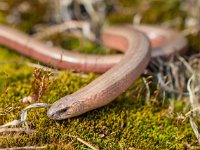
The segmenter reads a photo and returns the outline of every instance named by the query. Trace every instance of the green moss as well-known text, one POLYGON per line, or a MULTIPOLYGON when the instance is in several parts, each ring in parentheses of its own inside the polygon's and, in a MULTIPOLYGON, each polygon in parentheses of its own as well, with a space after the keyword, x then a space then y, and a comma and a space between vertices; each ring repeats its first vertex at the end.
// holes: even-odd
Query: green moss
POLYGON ((104 47, 105 46, 95 44, 95 43, 83 38, 79 39, 74 37, 71 35, 62 34, 58 34, 53 36, 52 36, 45 39, 46 40, 50 40, 54 42, 55 46, 59 46, 65 49, 77 52, 89 54, 102 54, 100 55, 111 53, 117 53, 109 49, 104 47))
POLYGON ((6 23, 4 14, 0 12, 0 22, 2 23, 6 23))
MULTIPOLYGON (((35 129, 37 131, 29 134, 21 133, 0 133, 0 142, 0 148, 30 146, 35 145, 39 146, 48 145, 47 149, 86 149, 87 147, 71 136, 76 136, 101 149, 127 149, 131 148, 144 149, 187 149, 189 145, 194 148, 200 149, 197 142, 188 120, 181 120, 177 114, 182 114, 185 103, 181 101, 174 100, 175 109, 174 114, 170 114, 168 109, 170 99, 163 102, 161 97, 154 94, 155 86, 151 88, 151 101, 146 104, 145 99, 146 89, 141 79, 138 79, 127 91, 110 104, 102 108, 97 109, 78 117, 61 121, 54 121, 49 119, 46 114, 47 109, 33 109, 28 114, 28 123, 31 129, 35 129)), ((20 98, 36 93, 38 82, 32 82, 38 79, 33 76, 35 70, 24 63, 32 61, 3 47, 0 47, 0 125, 19 118, 20 111, 28 105, 20 102, 20 98)), ((58 74, 52 74, 49 78, 47 86, 39 100, 41 102, 52 103, 64 96, 72 93, 85 86, 94 79, 99 76, 93 73, 87 74, 76 74, 69 71, 63 71, 58 74)), ((95 45, 86 42, 82 44, 77 39, 69 38, 60 43, 64 47, 71 49, 76 49, 80 45, 82 51, 88 53, 108 53, 105 49, 100 47, 101 52, 93 51, 95 45)), ((170 10, 176 11, 176 7, 179 7, 179 3, 174 1, 176 5, 169 4, 164 8, 164 1, 155 1, 154 3, 162 3, 162 7, 156 11, 148 11, 152 22, 159 20, 163 12, 170 10)), ((25 25, 19 23, 19 26, 25 31, 30 31, 32 27, 32 23, 40 22, 42 17, 34 15, 33 20, 27 18, 33 18, 26 14, 24 18, 29 20, 24 21, 25 25)), ((128 4, 123 4, 124 7, 134 7, 132 1, 120 1, 128 4)), ((121 18, 112 14, 111 19, 114 22, 119 22, 121 18), (112 19, 112 17, 117 19, 112 19)), ((130 16, 123 18, 121 14, 122 22, 131 22, 132 20, 130 16)), ((172 11, 168 14, 164 14, 168 17, 160 20, 167 20, 173 18, 172 11)), ((13 8, 20 0, 8 1, 13 8)), ((34 2, 32 10, 37 6, 36 1, 32 1, 34 2)), ((5 12, 1 16, 5 17, 5 12)), ((42 8, 45 6, 38 6, 42 8)), ((42 12, 36 12, 39 14, 42 12)))
MULTIPOLYGON (((111 24, 132 23, 134 18, 134 16, 139 14, 141 17, 141 23, 150 24, 157 24, 179 18, 183 22, 187 14, 182 10, 181 9, 181 1, 177 0, 163 1, 165 0, 152 0, 146 1, 142 0, 138 1, 139 0, 134 1, 120 0, 118 4, 121 4, 119 8, 108 16, 108 20, 111 24)), ((179 24, 173 25, 177 28, 183 28, 184 25, 180 23, 181 24, 177 23, 179 24)))
POLYGON ((129 14, 113 14, 109 15, 108 19, 109 17, 109 22, 113 24, 122 24, 127 23, 125 24, 130 23, 131 25, 133 17, 133 16, 129 14))
POLYGON ((0 21, 3 20, 3 23, 5 23, 15 27, 23 31, 28 32, 32 32, 33 28, 32 29, 34 23, 35 24, 45 22, 49 19, 47 14, 48 12, 49 7, 49 3, 47 3, 43 1, 33 0, 28 2, 28 4, 26 0, 8 0, 10 1, 5 2, 9 4, 9 9, 4 10, 0 10, 0 21), (8 19, 5 17, 12 16, 11 18, 14 18, 10 20, 17 19, 17 21, 13 22, 14 21, 7 21, 10 19, 8 19), (3 18, 4 16, 5 18, 3 18), (1 17, 2 15, 2 18, 1 17))
MULTIPOLYGON (((5 139, 0 138, 0 147, 8 147, 34 145, 47 145, 52 149, 57 148, 59 149, 65 146, 78 149, 82 149, 87 147, 69 135, 77 136, 102 149, 104 148, 111 149, 118 149, 121 147, 126 150, 131 147, 143 149, 182 149, 186 148, 186 143, 190 143, 192 145, 197 145, 196 140, 192 130, 187 120, 180 122, 176 119, 177 115, 169 116, 169 112, 166 106, 160 105, 156 107, 150 103, 145 104, 144 101, 145 96, 143 97, 137 95, 144 95, 145 91, 145 88, 141 80, 138 80, 129 90, 112 103, 105 107, 87 113, 79 117, 58 122, 48 119, 45 109, 30 110, 28 117, 28 122, 31 129, 35 129, 36 133, 26 134, 14 135, 5 139)), ((19 113, 26 105, 19 102, 21 98, 30 94, 33 86, 31 81, 35 78, 31 74, 33 73, 33 69, 22 64, 17 67, 12 66, 9 71, 8 66, 2 66, 1 69, 6 71, 9 76, 6 80, 7 84, 0 91, 7 91, 1 93, 0 102, 0 108, 4 109, 2 113, 9 109, 9 107, 18 108, 0 117, 0 124, 19 118, 19 113)), ((52 75, 51 81, 47 89, 40 100, 42 102, 51 103, 64 96, 70 94, 86 85, 97 77, 96 75, 92 74, 85 75, 81 74, 76 74, 64 71, 57 75, 52 75)), ((10 53, 10 56, 8 62, 14 59, 20 61, 20 59, 24 60, 24 58, 12 53, 12 52, 5 49, 1 49, 1 53, 5 56, 10 53)))
POLYGON ((151 7, 142 15, 144 16, 142 20, 143 21, 149 23, 154 22, 154 23, 166 21, 171 20, 177 17, 185 18, 184 17, 185 13, 179 9, 177 9, 181 7, 180 6, 181 2, 176 0, 173 0, 169 1, 153 1, 150 3, 151 7), (159 14, 158 12, 159 10, 159 14))
POLYGON ((194 51, 190 52, 192 51, 188 52, 191 54, 192 53, 199 53, 200 46, 199 42, 200 38, 200 32, 196 33, 198 34, 193 35, 189 35, 188 38, 189 44, 190 42, 189 49, 192 49, 194 51))

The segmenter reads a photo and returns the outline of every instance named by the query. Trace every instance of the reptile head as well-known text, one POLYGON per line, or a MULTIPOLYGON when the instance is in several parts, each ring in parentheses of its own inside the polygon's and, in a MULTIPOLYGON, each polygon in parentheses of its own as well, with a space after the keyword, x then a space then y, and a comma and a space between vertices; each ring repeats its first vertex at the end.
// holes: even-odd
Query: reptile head
POLYGON ((48 113, 47 114, 50 119, 57 120, 61 120, 77 116, 81 114, 80 112, 82 112, 81 110, 82 106, 82 102, 78 101, 75 101, 67 96, 65 97, 64 97, 52 104, 52 105, 48 111, 48 113))

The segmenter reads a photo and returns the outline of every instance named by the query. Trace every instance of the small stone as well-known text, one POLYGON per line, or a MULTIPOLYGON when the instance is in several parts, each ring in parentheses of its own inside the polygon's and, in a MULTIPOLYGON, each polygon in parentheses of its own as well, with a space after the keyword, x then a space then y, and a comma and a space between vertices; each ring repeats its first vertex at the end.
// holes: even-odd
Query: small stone
POLYGON ((20 102, 25 103, 31 103, 35 102, 33 97, 32 96, 28 96, 23 98, 20 100, 20 102))
POLYGON ((105 134, 99 134, 100 137, 103 138, 105 137, 105 134))

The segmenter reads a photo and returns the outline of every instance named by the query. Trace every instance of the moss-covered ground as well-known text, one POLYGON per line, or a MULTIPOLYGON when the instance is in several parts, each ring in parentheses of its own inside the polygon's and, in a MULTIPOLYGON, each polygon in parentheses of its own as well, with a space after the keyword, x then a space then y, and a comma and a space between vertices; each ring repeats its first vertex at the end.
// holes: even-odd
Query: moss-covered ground
MULTIPOLYGON (((152 85, 150 102, 145 102, 146 88, 141 78, 134 83, 130 89, 120 96, 112 103, 104 107, 87 113, 78 117, 61 121, 50 120, 46 115, 47 109, 33 109, 28 114, 28 123, 31 129, 36 130, 30 134, 22 133, 0 133, 0 148, 31 146, 47 146, 46 149, 89 149, 86 145, 77 140, 76 137, 80 138, 94 146, 103 149, 200 149, 197 141, 189 122, 189 118, 183 119, 185 107, 186 100, 178 100, 167 97, 163 100, 163 97, 159 95, 159 89, 152 85), (172 113, 169 106, 173 103, 175 108, 172 113)), ((35 69, 24 63, 29 62, 38 63, 10 50, 2 46, 0 48, 0 125, 19 118, 20 111, 28 105, 19 101, 26 96, 37 94, 37 89, 40 79, 34 75, 35 69)), ((138 10, 144 16, 141 21, 155 24, 181 16, 183 19, 186 14, 179 9, 180 1, 176 0, 164 1, 153 1, 150 8, 146 10, 141 8, 139 0, 134 2, 130 1, 121 0, 121 6, 133 11, 124 14, 116 12, 120 14, 111 14, 108 16, 110 23, 123 22, 132 22, 132 17, 138 10)), ((76 91, 93 80, 98 76, 92 73, 88 74, 79 74, 68 71, 61 71, 58 73, 52 73, 49 78, 47 76, 47 86, 40 97, 39 102, 52 103, 62 97, 76 91)), ((32 25, 42 21, 42 14, 39 10, 45 11, 45 6, 38 5, 38 1, 31 1, 32 7, 29 12, 23 13, 21 23, 15 25, 15 27, 27 32, 31 32, 32 25)), ((0 11, 0 22, 9 25, 6 19, 9 11, 0 11)), ((10 10, 20 3, 24 0, 9 0, 10 10)), ((90 52, 95 46, 85 43, 83 52, 90 52)), ((71 48, 74 48, 73 44, 74 40, 72 40, 71 48)), ((48 74, 46 71, 41 74, 48 74)), ((181 25, 176 28, 184 27, 181 25)), ((76 44, 79 41, 75 40, 76 44)))

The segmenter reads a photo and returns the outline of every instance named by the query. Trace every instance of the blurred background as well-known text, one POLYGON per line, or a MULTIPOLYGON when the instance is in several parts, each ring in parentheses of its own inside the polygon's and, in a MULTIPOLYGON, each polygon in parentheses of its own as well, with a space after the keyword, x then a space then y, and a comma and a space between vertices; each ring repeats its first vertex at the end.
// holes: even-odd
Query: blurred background
MULTIPOLYGON (((130 1, 126 0, 112 0, 108 1, 102 0, 35 0, 31 1, 21 0, 0 0, 0 22, 17 28, 30 34, 32 34, 43 31, 43 33, 45 28, 53 25, 71 21, 74 20, 81 21, 85 23, 84 25, 74 25, 78 27, 72 28, 84 28, 85 36, 91 40, 92 39, 98 42, 98 38, 100 34, 102 27, 106 25, 115 24, 150 24, 162 26, 170 28, 175 28, 181 30, 191 39, 190 46, 195 50, 199 49, 198 43, 193 36, 199 36, 200 5, 198 0, 172 0, 168 1, 160 0, 151 0, 147 1, 143 0, 134 0, 130 1), (89 31, 86 32, 88 24, 89 31)), ((80 45, 76 42, 73 46, 73 42, 68 45, 66 41, 59 44, 62 46, 71 45, 71 49, 75 48, 74 45, 80 45)), ((39 34, 40 38, 49 37, 49 35, 47 36, 39 34)), ((56 39, 54 36, 54 42, 58 41, 58 36, 56 39)), ((62 33, 67 30, 61 29, 63 30, 58 33, 62 33)))

